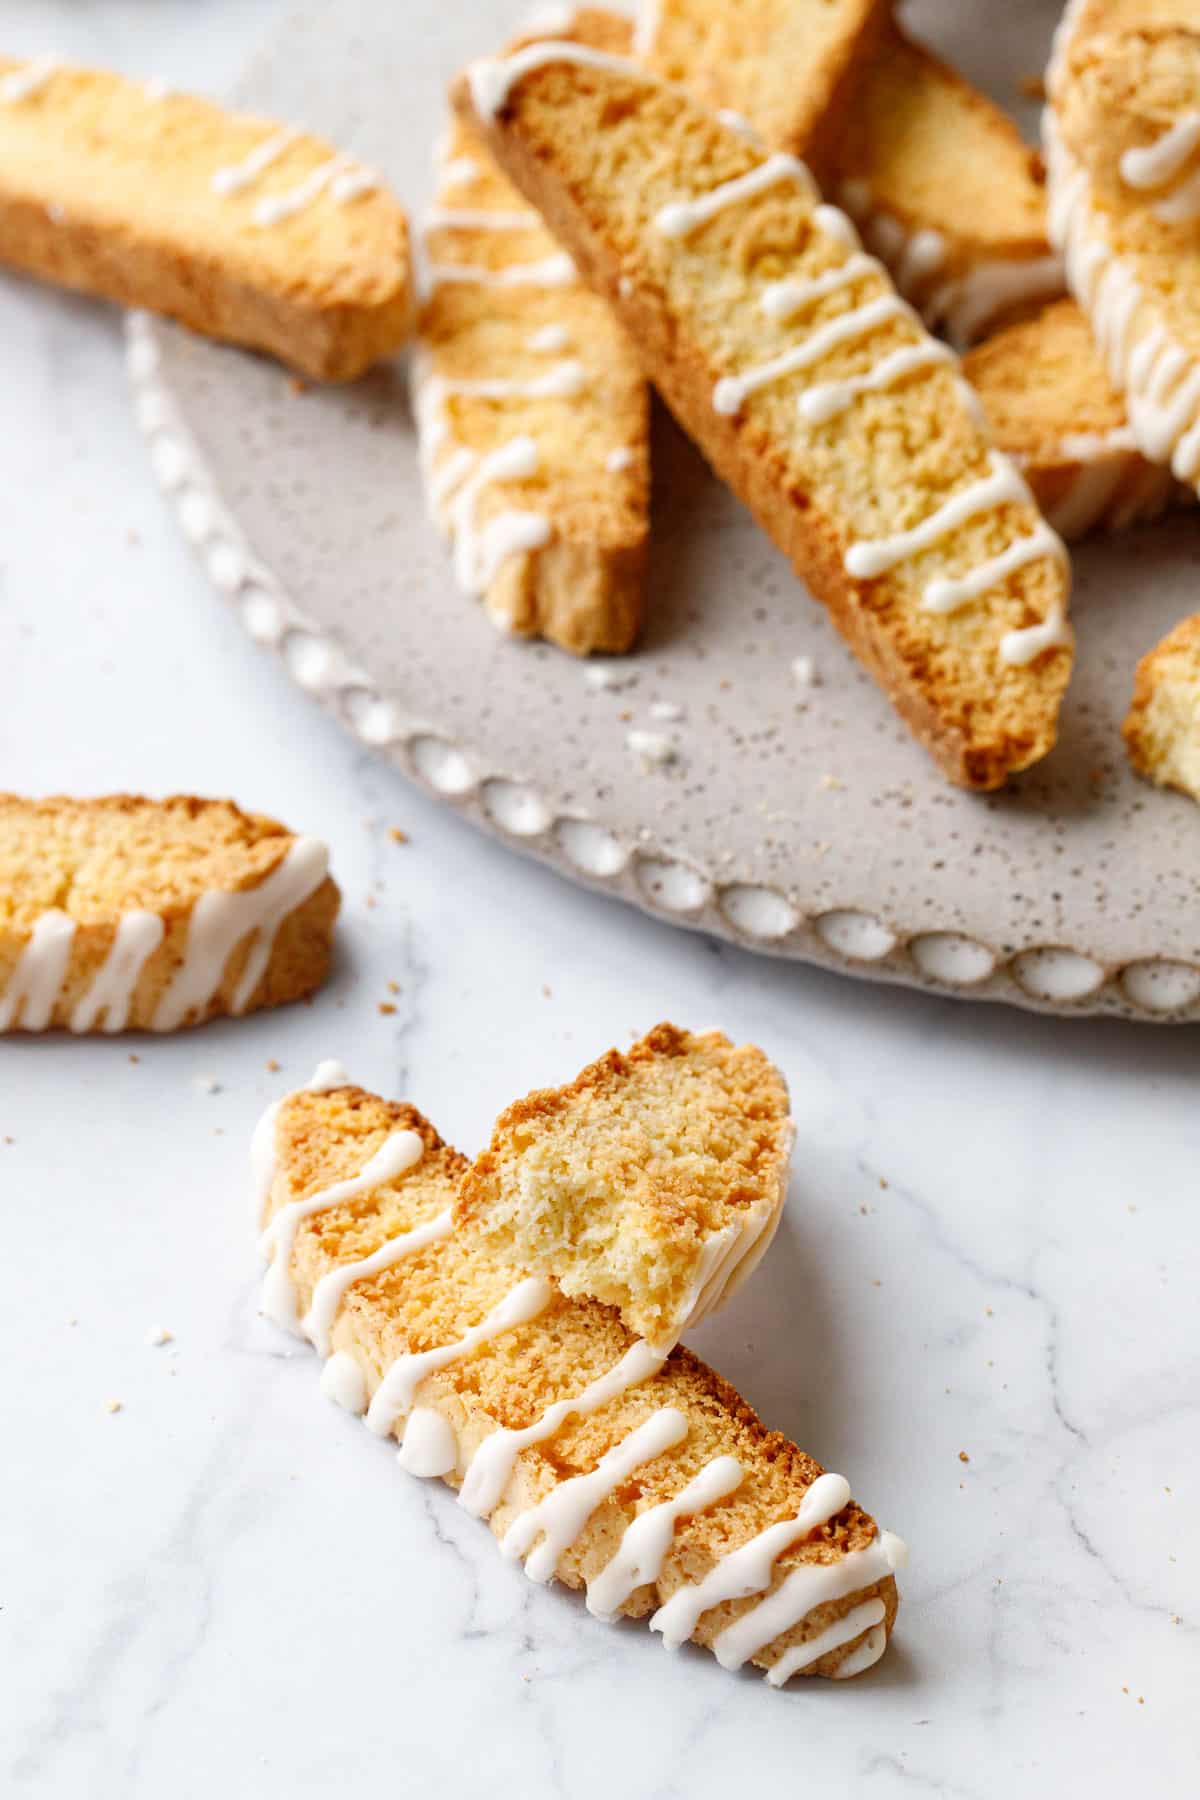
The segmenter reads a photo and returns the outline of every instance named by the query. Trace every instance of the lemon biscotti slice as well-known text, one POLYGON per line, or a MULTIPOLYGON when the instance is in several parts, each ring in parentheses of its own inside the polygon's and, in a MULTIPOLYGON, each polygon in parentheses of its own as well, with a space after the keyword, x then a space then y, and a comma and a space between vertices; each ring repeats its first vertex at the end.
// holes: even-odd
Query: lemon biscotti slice
POLYGON ((857 85, 870 52, 883 36, 892 9, 888 0, 726 0, 643 0, 635 42, 639 55, 657 75, 687 86, 712 109, 729 109, 747 118, 773 147, 813 155, 815 145, 837 136, 848 114, 862 103, 857 85))
POLYGON ((639 364, 605 304, 585 286, 538 216, 500 176, 479 139, 457 124, 444 145, 434 209, 426 221, 422 278, 425 289, 414 368, 415 404, 428 499, 436 520, 452 541, 456 576, 464 590, 481 595, 487 612, 501 628, 525 636, 542 636, 575 653, 628 650, 641 623, 650 489, 648 391, 639 364))
POLYGON ((984 405, 999 448, 1016 461, 1049 523, 1070 542, 1097 528, 1118 529, 1158 517, 1169 506, 1189 496, 1165 468, 1147 461, 1137 449, 1121 397, 1109 380, 1086 320, 1072 299, 1060 299, 1028 320, 1010 325, 966 354, 962 369, 984 405))
POLYGON ((269 1257, 264 1312, 309 1337, 325 1360, 321 1387, 378 1433, 401 1438, 400 1463, 414 1474, 445 1479, 532 1578, 584 1589, 593 1614, 646 1617, 671 1648, 689 1639, 711 1648, 726 1668, 755 1662, 777 1686, 796 1673, 849 1677, 879 1660, 893 1624, 903 1546, 852 1502, 848 1484, 763 1425, 733 1389, 684 1349, 658 1355, 598 1302, 567 1299, 551 1281, 496 1258, 452 1212, 465 1164, 415 1111, 336 1084, 337 1070, 325 1069, 317 1084, 275 1105, 256 1133, 255 1167, 269 1257))
POLYGON ((1124 738, 1131 763, 1137 771, 1158 785, 1175 788, 1200 801, 1200 614, 1184 620, 1141 660, 1137 668, 1132 704, 1124 726, 1124 738))
POLYGON ((35 276, 125 304, 162 312, 205 335, 271 353, 315 379, 347 380, 399 346, 407 334, 411 309, 405 215, 374 173, 311 136, 260 119, 231 115, 200 99, 47 59, 24 64, 0 57, 0 260, 35 276))
POLYGON ((1065 254, 1069 286, 1088 319, 1115 386, 1122 392, 1135 442, 1147 459, 1168 466, 1178 480, 1200 486, 1200 111, 1170 110, 1165 97, 1183 94, 1161 72, 1149 50, 1162 37, 1171 44, 1170 69, 1191 68, 1193 91, 1200 80, 1200 36, 1186 56, 1164 10, 1155 9, 1153 30, 1124 29, 1141 22, 1141 9, 1129 4, 1069 8, 1048 74, 1049 105, 1044 118, 1053 235, 1065 254), (1144 86, 1147 104, 1132 104, 1144 86))
POLYGON ((668 1348, 741 1285, 769 1247, 783 1206, 793 1131, 784 1079, 755 1045, 735 1046, 719 1031, 696 1036, 662 1023, 624 1054, 611 1050, 564 1088, 533 1092, 500 1115, 489 1147, 463 1182, 458 1212, 502 1258, 554 1276, 565 1293, 597 1299, 617 1307, 626 1324, 653 1344, 668 1348))
POLYGON ((845 216, 819 203, 803 165, 782 154, 766 156, 688 97, 622 60, 579 45, 547 41, 475 67, 455 87, 456 106, 481 129, 506 173, 538 207, 593 285, 613 303, 657 387, 692 436, 829 608, 840 630, 953 781, 992 788, 1049 751, 1071 663, 1066 556, 1012 465, 993 450, 952 355, 928 336, 875 260, 864 255, 845 216))
POLYGON ((0 1030, 40 1030, 60 1025, 74 1031, 164 1030, 302 998, 324 979, 340 895, 327 873, 328 852, 317 840, 295 837, 270 819, 244 813, 231 803, 178 796, 160 802, 132 797, 31 800, 0 794, 0 1030))

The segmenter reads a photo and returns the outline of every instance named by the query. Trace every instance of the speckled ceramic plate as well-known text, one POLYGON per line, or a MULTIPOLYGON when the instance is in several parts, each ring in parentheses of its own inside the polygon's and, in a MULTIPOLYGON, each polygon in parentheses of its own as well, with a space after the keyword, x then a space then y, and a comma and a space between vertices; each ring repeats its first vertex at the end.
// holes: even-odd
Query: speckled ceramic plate
MULTIPOLYGON (((1055 754, 1000 797, 979 798, 948 788, 779 556, 666 419, 657 422, 649 625, 638 653, 609 666, 610 686, 598 686, 588 667, 550 648, 503 640, 455 584, 422 502, 404 366, 385 367, 352 389, 297 393, 279 368, 139 317, 130 323, 130 361, 155 468, 219 588, 238 608, 251 635, 280 655, 297 682, 408 774, 475 821, 571 876, 681 923, 761 949, 883 979, 1037 1007, 1166 1019, 1200 1017, 1200 816, 1189 801, 1147 789, 1128 772, 1118 735, 1137 657, 1196 602, 1200 536, 1194 515, 1084 547, 1075 560, 1080 655, 1055 754), (648 769, 626 742, 631 728, 668 736, 676 760, 648 769), (802 690, 791 669, 795 658, 810 657, 817 684, 802 690)), ((426 201, 446 79, 460 63, 502 39, 519 9, 496 0, 409 0, 401 7, 349 0, 302 10, 245 79, 240 100, 319 130, 380 166, 414 207, 426 201)), ((1041 66, 1056 8, 1033 3, 1007 8, 1003 48, 984 10, 931 0, 908 14, 917 28, 1010 102, 1019 77, 1041 66)))

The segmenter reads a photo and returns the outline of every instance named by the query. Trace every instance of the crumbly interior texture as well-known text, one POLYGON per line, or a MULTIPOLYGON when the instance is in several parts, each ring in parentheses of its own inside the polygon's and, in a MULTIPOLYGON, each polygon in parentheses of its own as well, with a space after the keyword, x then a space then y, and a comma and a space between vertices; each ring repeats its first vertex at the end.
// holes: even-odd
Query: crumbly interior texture
POLYGON ((647 65, 664 78, 690 87, 709 107, 733 109, 754 123, 770 144, 811 155, 818 146, 835 139, 864 101, 859 85, 872 50, 884 36, 891 6, 878 0, 741 0, 734 6, 723 0, 657 0, 644 53, 647 65))
MULTIPOLYGON (((148 1025, 156 1003, 183 959, 193 906, 202 894, 216 891, 230 894, 259 886, 283 861, 296 838, 274 819, 244 813, 231 802, 177 795, 161 801, 125 795, 79 800, 62 796, 36 800, 0 793, 0 994, 4 989, 39 916, 55 908, 77 922, 68 968, 51 1023, 63 1026, 109 951, 122 916, 138 909, 160 916, 166 929, 162 942, 149 958, 138 982, 129 1025, 148 1025)), ((334 882, 329 877, 281 923, 268 966, 247 1010, 298 998, 312 991, 325 978, 340 895, 334 882)), ((228 1011, 250 948, 244 944, 234 950, 205 1018, 228 1011)))
POLYGON ((1138 663, 1132 705, 1123 728, 1129 759, 1137 771, 1158 785, 1175 788, 1200 801, 1200 614, 1185 620, 1138 663))
MULTIPOLYGON (((672 1353, 659 1374, 585 1419, 569 1419, 551 1439, 523 1451, 490 1525, 499 1538, 515 1516, 563 1481, 594 1469, 601 1456, 664 1404, 677 1407, 687 1416, 688 1434, 677 1447, 643 1466, 594 1512, 573 1547, 557 1562, 557 1579, 579 1589, 605 1566, 633 1517, 678 1492, 713 1457, 731 1453, 744 1466, 746 1480, 728 1500, 678 1524, 660 1578, 635 1590, 622 1611, 644 1617, 683 1584, 702 1579, 718 1557, 775 1522, 793 1517, 821 1466, 780 1434, 766 1430, 739 1394, 682 1347, 672 1353)), ((267 1212, 357 1174, 390 1132, 415 1128, 425 1140, 425 1158, 410 1173, 362 1197, 300 1222, 292 1266, 300 1313, 307 1311, 317 1281, 343 1261, 368 1255, 390 1238, 452 1207, 467 1165, 415 1111, 351 1088, 323 1094, 302 1091, 283 1104, 276 1126, 278 1169, 267 1212)), ((520 1430, 612 1368, 635 1341, 612 1308, 556 1294, 536 1320, 507 1331, 419 1384, 414 1404, 438 1411, 452 1426, 458 1443, 458 1466, 446 1479, 457 1487, 477 1445, 499 1426, 520 1430)), ((513 1289, 527 1271, 499 1260, 465 1223, 449 1237, 350 1287, 332 1328, 332 1347, 356 1361, 371 1394, 395 1357, 455 1342, 513 1289)), ((825 1527, 778 1558, 771 1589, 802 1563, 828 1563, 869 1544, 876 1535, 873 1520, 853 1501, 825 1527)), ((754 1656, 761 1667, 874 1595, 884 1602, 889 1633, 896 1613, 895 1579, 890 1577, 816 1610, 754 1656)), ((739 1599, 709 1610, 700 1620, 694 1640, 706 1646, 751 1603, 739 1599)), ((803 1673, 832 1675, 862 1639, 825 1655, 803 1673)))
MULTIPOLYGON (((521 636, 542 636, 575 653, 626 651, 635 640, 642 619, 650 489, 648 389, 637 359, 607 306, 585 286, 492 286, 436 279, 420 315, 421 381, 429 404, 428 382, 535 382, 566 361, 582 363, 586 382, 580 393, 547 396, 444 393, 433 414, 442 437, 430 467, 434 480, 465 450, 481 458, 518 436, 528 436, 538 448, 538 466, 528 478, 490 482, 473 507, 480 527, 498 513, 514 510, 542 515, 553 529, 547 545, 507 557, 483 594, 485 606, 500 624, 521 636), (562 347, 546 350, 547 333, 562 347)), ((479 229, 469 224, 434 223, 426 235, 426 259, 434 270, 464 265, 495 271, 545 262, 560 249, 522 198, 500 175, 479 137, 457 123, 447 145, 436 204, 450 213, 529 211, 529 229, 479 229)), ((453 507, 439 507, 443 525, 452 528, 453 507)))
POLYGON ((1047 253, 1044 185, 1039 161, 1005 113, 944 62, 893 25, 861 76, 857 97, 830 155, 817 164, 817 173, 831 196, 847 179, 866 182, 874 204, 912 230, 937 230, 949 251, 945 269, 958 270, 982 261, 1046 257, 1047 253))
MULTIPOLYGON (((1069 56, 1059 111, 1059 129, 1074 154, 1086 167, 1097 191, 1121 200, 1129 192, 1121 176, 1120 163, 1125 152, 1153 144, 1186 114, 1195 112, 1200 93, 1200 30, 1179 23, 1083 37, 1069 56)), ((1200 10, 1179 7, 1180 15, 1190 13, 1193 27, 1200 26, 1200 10)), ((1173 180, 1183 179, 1198 163, 1194 155, 1173 180)))
POLYGON ((745 1240, 748 1256, 766 1249, 783 1203, 792 1130, 785 1082, 756 1046, 735 1047, 719 1032, 693 1036, 663 1023, 623 1054, 613 1049, 561 1089, 536 1091, 500 1115, 489 1147, 464 1180, 458 1210, 499 1256, 554 1276, 565 1293, 598 1299, 618 1308, 627 1326, 656 1345, 674 1343, 695 1305, 707 1247, 723 1232, 745 1240))
MULTIPOLYGON (((970 413, 955 367, 925 368, 885 391, 868 393, 824 425, 801 424, 796 401, 803 386, 863 373, 887 352, 924 341, 920 325, 904 316, 831 348, 816 365, 757 390, 732 419, 714 409, 714 384, 768 361, 798 343, 797 326, 767 315, 759 302, 768 281, 814 276, 845 261, 850 251, 815 222, 813 200, 798 183, 782 182, 716 214, 685 239, 669 237, 654 224, 660 207, 701 195, 758 167, 762 154, 676 90, 639 74, 548 61, 517 81, 496 121, 477 120, 505 171, 541 211, 589 280, 616 308, 661 393, 713 464, 785 552, 951 780, 992 788, 1051 749, 1071 652, 1055 648, 1025 667, 1007 665, 999 653, 1005 633, 1041 622, 1067 602, 1068 575, 1054 559, 1033 561, 951 616, 923 611, 920 600, 930 579, 975 568, 1036 528, 1037 512, 1025 502, 983 512, 874 581, 849 577, 842 560, 852 542, 887 536, 915 525, 988 470, 989 440, 970 413)), ((870 270, 805 310, 802 334, 892 290, 885 274, 870 270)), ((454 89, 458 109, 474 119, 470 86, 464 79, 454 89)))
MULTIPOLYGON (((316 379, 347 380, 399 346, 409 331, 411 308, 407 227, 402 208, 382 186, 343 205, 325 194, 290 218, 263 228, 254 223, 254 208, 262 198, 291 191, 336 153, 332 145, 299 133, 260 179, 236 194, 217 194, 210 185, 216 170, 238 164, 281 129, 268 120, 228 114, 207 102, 180 93, 158 96, 145 86, 104 72, 62 66, 28 98, 0 106, 0 261, 62 285, 167 314, 207 336, 269 352, 316 379)), ((0 57, 0 79, 25 65, 0 57)))

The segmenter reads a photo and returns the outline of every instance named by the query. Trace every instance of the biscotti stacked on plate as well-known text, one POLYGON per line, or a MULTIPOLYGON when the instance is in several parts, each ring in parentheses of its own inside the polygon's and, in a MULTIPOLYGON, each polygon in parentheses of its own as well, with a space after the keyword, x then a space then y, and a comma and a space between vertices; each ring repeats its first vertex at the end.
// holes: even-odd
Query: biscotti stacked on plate
POLYGON ((636 1334, 638 1317, 661 1321, 677 1298, 676 1268, 652 1252, 677 1241, 699 1273, 706 1245, 721 1244, 731 1215, 761 1220, 760 1247, 778 1215, 791 1132, 784 1084, 759 1051, 662 1025, 622 1059, 612 1052, 557 1095, 537 1094, 501 1118, 492 1148, 472 1170, 419 1113, 351 1087, 337 1065, 323 1065, 311 1086, 274 1105, 257 1130, 253 1157, 268 1267, 262 1309, 274 1321, 309 1338, 324 1360, 322 1389, 379 1434, 400 1439, 399 1462, 414 1475, 444 1478, 534 1580, 585 1589, 589 1611, 601 1617, 646 1617, 671 1648, 690 1640, 710 1648, 726 1668, 757 1664, 777 1687, 797 1673, 849 1678, 880 1658, 894 1622, 904 1546, 852 1501, 848 1483, 760 1422, 742 1398, 668 1333, 654 1343, 636 1334), (641 1146, 653 1135, 659 1151, 646 1180, 663 1200, 678 1156, 672 1230, 641 1190, 621 1220, 622 1142, 641 1146), (605 1304, 595 1292, 621 1263, 624 1304, 605 1304), (591 1241, 576 1206, 587 1187, 600 1231, 591 1241), (521 1193, 515 1215, 497 1203, 500 1185, 521 1193))

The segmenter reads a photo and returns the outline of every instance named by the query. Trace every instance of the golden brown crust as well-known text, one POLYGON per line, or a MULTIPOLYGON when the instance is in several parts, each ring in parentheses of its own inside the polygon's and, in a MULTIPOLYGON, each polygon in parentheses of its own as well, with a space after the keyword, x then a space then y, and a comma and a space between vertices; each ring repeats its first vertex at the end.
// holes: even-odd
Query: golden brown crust
MULTIPOLYGON (((187 960, 195 904, 204 894, 248 894, 279 873, 298 839, 275 820, 243 812, 232 802, 177 795, 158 801, 124 794, 84 800, 59 795, 37 800, 0 793, 0 1004, 39 919, 51 912, 63 913, 75 925, 69 953, 50 1013, 39 1025, 29 1025, 27 1004, 17 1007, 8 1029, 66 1027, 112 953, 121 919, 140 912, 162 921, 162 938, 139 968, 122 1029, 153 1028, 160 1001, 187 960)), ((277 923, 265 969, 243 1005, 235 1003, 254 942, 249 928, 235 943, 210 994, 178 1023, 197 1023, 216 1016, 282 1004, 311 994, 326 977, 340 894, 327 875, 277 923)), ((100 1014, 80 1029, 105 1030, 105 1014, 100 1014)))
POLYGON ((1173 787, 1200 802, 1200 614, 1184 620, 1139 661, 1135 676, 1132 703, 1122 730, 1131 765, 1142 775, 1161 786, 1173 787))
MULTIPOLYGON (((781 185, 718 217, 683 248, 653 227, 659 206, 747 173, 761 162, 761 154, 677 92, 636 74, 549 61, 517 81, 497 119, 477 118, 466 79, 454 88, 455 107, 486 133, 493 154, 571 252, 585 277, 614 305, 656 386, 715 467, 791 559, 860 657, 953 781, 992 788, 1050 750, 1071 658, 1058 648, 1022 668, 1002 665, 998 646, 1007 632, 1042 621, 1065 605, 1067 583, 1062 567, 1048 559, 1029 564, 981 601, 946 618, 921 609, 922 575, 960 571, 964 553, 982 561, 1011 544, 1017 519, 1008 507, 971 521, 943 550, 869 581, 851 579, 843 563, 850 541, 906 528, 987 467, 988 444, 962 403, 954 371, 941 367, 863 400, 820 431, 798 432, 794 377, 757 392, 738 418, 722 416, 713 405, 715 382, 769 356, 792 339, 763 320, 749 277, 811 272, 828 264, 828 240, 812 226, 812 200, 796 185, 781 185)), ((897 319, 824 362, 820 374, 842 375, 889 348, 919 342, 919 327, 897 319)), ((888 291, 882 276, 864 276, 860 296, 888 291)), ((824 304, 834 313, 856 303, 845 294, 824 304)), ((1037 516, 1026 506, 1022 523, 1028 533, 1037 516)))
MULTIPOLYGON (((324 195, 291 218, 261 229, 254 224, 254 207, 264 195, 292 190, 337 153, 321 140, 298 134, 260 181, 235 194, 215 194, 210 184, 217 170, 237 164, 280 129, 268 121, 229 114, 190 95, 153 96, 144 86, 104 72, 61 66, 29 97, 0 108, 0 260, 37 277, 128 305, 162 312, 206 336, 268 352, 318 380, 346 381, 398 347, 407 335, 411 309, 407 228, 403 211, 382 186, 343 205, 324 195)), ((24 65, 0 57, 0 79, 19 74, 24 65)))
MULTIPOLYGON (((500 1538, 515 1516, 565 1479, 594 1469, 601 1456, 661 1406, 677 1406, 687 1418, 688 1434, 677 1448, 652 1460, 597 1509, 576 1542, 557 1562, 556 1577, 577 1589, 597 1576, 635 1514, 670 1497, 716 1455, 735 1455, 746 1473, 742 1486, 725 1501, 679 1524, 659 1580, 635 1589, 621 1611, 643 1617, 685 1583, 702 1579, 718 1557, 778 1520, 791 1518, 822 1467, 781 1434, 767 1430, 741 1396, 688 1351, 676 1349, 659 1372, 585 1419, 568 1419, 550 1440, 523 1450, 489 1523, 500 1538)), ((300 1092, 282 1104, 275 1126, 276 1172, 267 1214, 357 1174, 393 1130, 416 1129, 425 1140, 428 1155, 408 1173, 360 1198, 301 1220, 291 1261, 298 1311, 304 1313, 322 1276, 441 1214, 452 1204, 465 1164, 415 1111, 348 1087, 328 1093, 300 1092)), ((552 1294, 547 1309, 529 1323, 511 1328, 419 1383, 414 1404, 437 1411, 452 1426, 459 1448, 458 1465, 444 1477, 457 1487, 476 1447, 499 1426, 519 1430, 614 1366, 635 1341, 610 1308, 552 1294)), ((497 1260, 467 1227, 351 1286, 333 1322, 330 1347, 355 1362, 373 1395, 395 1357, 453 1343, 521 1281, 524 1270, 497 1260)), ((814 1536, 783 1553, 774 1570, 772 1592, 801 1564, 834 1561, 875 1541, 876 1525, 853 1501, 814 1536)), ((762 1667, 867 1599, 879 1596, 890 1634, 897 1605, 894 1577, 886 1576, 816 1610, 753 1656, 762 1667)), ((704 1613, 694 1640, 707 1645, 753 1601, 731 1601, 704 1613)), ((862 1640, 862 1634, 803 1671, 830 1676, 862 1640)))

